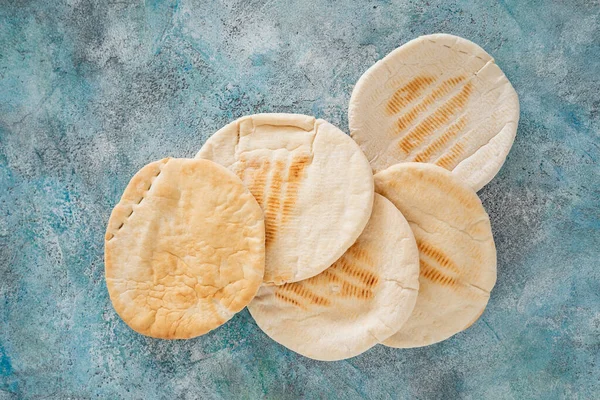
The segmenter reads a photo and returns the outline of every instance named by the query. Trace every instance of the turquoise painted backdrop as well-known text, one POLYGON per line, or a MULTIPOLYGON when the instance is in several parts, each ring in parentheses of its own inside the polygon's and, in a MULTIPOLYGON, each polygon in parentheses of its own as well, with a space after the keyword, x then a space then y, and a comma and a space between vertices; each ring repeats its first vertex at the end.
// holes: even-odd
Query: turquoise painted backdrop
POLYGON ((0 399, 26 398, 187 399, 287 398, 378 399, 417 398, 519 399, 600 398, 600 122, 600 4, 596 1, 469 1, 248 1, 34 1, 0 0, 0 399), (353 359, 331 363, 313 361, 294 354, 265 337, 245 310, 215 332, 190 341, 161 341, 135 334, 117 317, 110 304, 103 277, 103 234, 109 214, 132 174, 147 162, 167 156, 192 157, 210 134, 239 115, 261 112, 299 112, 324 118, 347 131, 347 104, 354 83, 369 66, 405 41, 432 32, 448 32, 473 40, 493 55, 520 95, 521 117, 516 142, 501 172, 480 194, 492 220, 498 251, 498 282, 484 315, 473 327, 443 343, 421 349, 397 350, 379 346, 353 359))

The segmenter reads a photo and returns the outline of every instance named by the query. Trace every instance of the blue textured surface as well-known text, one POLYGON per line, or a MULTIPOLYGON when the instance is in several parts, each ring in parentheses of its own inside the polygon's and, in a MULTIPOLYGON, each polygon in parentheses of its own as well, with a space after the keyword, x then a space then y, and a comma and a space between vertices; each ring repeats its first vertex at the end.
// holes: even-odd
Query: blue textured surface
POLYGON ((238 1, 234 2, 164 1, 1 1, 0 6, 0 398, 277 398, 478 398, 503 399, 600 398, 600 140, 599 133, 600 7, 596 1, 427 1, 238 1), (403 43, 424 33, 449 32, 474 40, 494 56, 520 95, 521 119, 516 142, 500 175, 479 193, 492 219, 499 257, 498 282, 486 312, 473 327, 443 343, 426 348, 402 351, 379 346, 353 359, 332 363, 317 362, 298 356, 266 338, 245 310, 223 327, 198 339, 170 342, 146 338, 131 331, 113 312, 103 278, 103 235, 108 216, 132 174, 147 162, 167 156, 192 157, 209 134, 239 115, 258 112, 294 112, 317 115, 347 130, 347 104, 354 83, 372 63, 403 43))

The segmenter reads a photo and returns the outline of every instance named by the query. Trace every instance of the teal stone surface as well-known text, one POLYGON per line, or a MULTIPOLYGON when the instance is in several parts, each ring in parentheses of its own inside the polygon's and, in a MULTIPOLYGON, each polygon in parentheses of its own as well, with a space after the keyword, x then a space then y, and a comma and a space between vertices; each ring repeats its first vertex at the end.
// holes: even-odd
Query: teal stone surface
POLYGON ((597 0, 365 1, 214 1, 176 0, 168 1, 0 0, 0 399, 322 399, 599 399, 600 395, 600 6, 597 0), (436 31, 455 34, 477 42, 494 57, 520 95, 521 115, 516 141, 499 175, 479 193, 491 217, 498 253, 498 280, 485 313, 471 328, 441 343, 420 349, 401 350, 378 346, 355 358, 329 363, 310 360, 285 349, 260 331, 246 310, 206 336, 186 341, 164 341, 141 336, 125 326, 112 308, 104 280, 103 235, 110 212, 132 175, 146 163, 166 156, 191 157, 214 131, 239 116, 261 112, 290 112, 316 115, 347 130, 347 106, 354 83, 370 65, 410 39, 436 31))

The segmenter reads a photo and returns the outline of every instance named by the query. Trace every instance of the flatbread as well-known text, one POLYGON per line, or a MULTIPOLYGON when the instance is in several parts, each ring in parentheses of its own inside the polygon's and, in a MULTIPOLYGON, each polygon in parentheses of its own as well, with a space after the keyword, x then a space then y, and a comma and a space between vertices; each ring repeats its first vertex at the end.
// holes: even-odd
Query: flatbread
POLYGON ((401 348, 425 346, 444 340, 470 326, 483 313, 496 280, 496 253, 489 218, 475 192, 448 171, 432 164, 404 163, 395 165, 375 175, 376 192, 388 198, 404 215, 412 228, 420 254, 420 287, 416 305, 412 315, 397 333, 382 343, 386 345, 401 348))
POLYGON ((120 201, 115 207, 109 220, 105 238, 105 268, 107 287, 115 310, 132 329, 144 335, 167 339, 183 339, 202 335, 224 323, 249 303, 262 283, 265 251, 263 213, 253 196, 236 176, 222 166, 206 160, 174 159, 167 158, 147 165, 137 172, 126 188, 120 201))
POLYGON ((365 229, 354 245, 332 266, 317 276, 304 281, 277 286, 263 286, 248 308, 260 328, 275 341, 298 353, 310 358, 327 361, 338 360, 356 356, 395 333, 410 315, 417 297, 419 269, 417 247, 408 224, 400 212, 388 200, 376 194, 371 218, 365 229))
POLYGON ((366 71, 356 84, 351 97, 349 109, 349 122, 351 135, 359 144, 369 159, 375 173, 399 162, 419 162, 435 164, 449 170, 476 191, 486 185, 499 171, 513 143, 519 119, 519 105, 517 93, 491 56, 480 47, 466 39, 446 34, 435 34, 417 38, 396 49, 366 71))
POLYGON ((351 246, 363 230, 370 216, 373 198, 373 179, 371 169, 366 158, 354 141, 337 128, 323 120, 296 114, 259 114, 241 118, 229 124, 214 134, 205 144, 196 157, 215 161, 234 171, 249 188, 265 211, 266 243, 265 284, 280 284, 307 279, 325 270, 351 246))

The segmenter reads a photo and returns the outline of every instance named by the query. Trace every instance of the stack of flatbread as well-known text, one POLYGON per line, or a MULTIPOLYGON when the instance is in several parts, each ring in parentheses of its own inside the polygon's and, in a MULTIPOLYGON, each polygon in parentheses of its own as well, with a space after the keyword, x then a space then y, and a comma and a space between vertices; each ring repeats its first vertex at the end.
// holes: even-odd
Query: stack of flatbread
POLYGON ((354 87, 349 108, 350 137, 325 120, 297 114, 260 114, 243 117, 223 127, 206 142, 194 159, 167 158, 146 165, 133 177, 109 219, 105 240, 106 283, 115 310, 130 327, 141 334, 164 339, 185 339, 200 336, 221 325, 246 306, 259 327, 275 341, 300 354, 318 360, 337 360, 353 357, 378 344, 404 349, 438 343, 468 328, 482 315, 496 280, 496 252, 489 219, 476 192, 496 175, 513 143, 519 116, 517 93, 490 56, 476 44, 452 35, 436 34, 417 38, 398 48, 367 70, 354 87))

